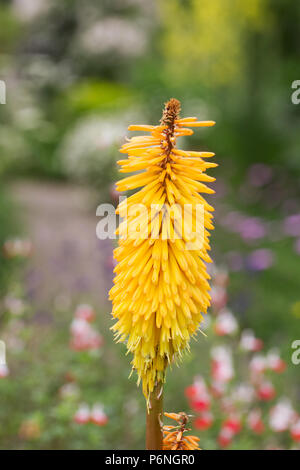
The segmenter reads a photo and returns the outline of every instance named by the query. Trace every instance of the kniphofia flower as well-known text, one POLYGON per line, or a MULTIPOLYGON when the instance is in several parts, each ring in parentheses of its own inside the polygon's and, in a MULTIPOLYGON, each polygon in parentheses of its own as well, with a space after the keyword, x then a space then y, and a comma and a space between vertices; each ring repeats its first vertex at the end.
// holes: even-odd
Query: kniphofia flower
POLYGON ((164 381, 166 366, 181 356, 188 347, 191 336, 196 333, 210 303, 208 276, 205 262, 211 262, 209 255, 209 230, 213 229, 211 213, 213 209, 203 197, 201 193, 214 193, 203 183, 215 181, 205 171, 218 165, 206 161, 214 153, 178 150, 176 146, 177 137, 194 134, 190 127, 214 126, 214 121, 198 121, 196 117, 179 118, 180 102, 172 98, 165 106, 160 125, 131 125, 128 130, 147 132, 151 134, 132 137, 121 148, 120 152, 128 154, 128 158, 118 162, 123 173, 139 172, 118 182, 117 191, 140 190, 119 204, 117 212, 123 219, 118 229, 119 245, 113 253, 117 261, 115 283, 109 294, 113 304, 112 316, 118 320, 112 328, 118 341, 126 342, 128 351, 133 354, 132 366, 138 375, 138 382, 142 381, 144 395, 148 399, 155 386, 164 381), (192 242, 192 249, 186 247, 192 242), (198 205, 202 208, 199 216, 198 205))
POLYGON ((198 437, 190 435, 186 435, 185 433, 190 430, 186 427, 189 420, 189 416, 182 412, 178 413, 164 413, 165 416, 176 421, 178 425, 174 426, 170 425, 163 426, 163 432, 164 436, 163 441, 163 450, 200 450, 198 443, 200 439, 198 437))

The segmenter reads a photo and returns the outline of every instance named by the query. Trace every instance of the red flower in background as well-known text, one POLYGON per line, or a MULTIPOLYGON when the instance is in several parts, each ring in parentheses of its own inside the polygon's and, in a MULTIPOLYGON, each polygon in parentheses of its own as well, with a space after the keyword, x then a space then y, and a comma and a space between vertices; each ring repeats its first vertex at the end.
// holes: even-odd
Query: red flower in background
POLYGON ((84 403, 80 405, 73 418, 76 423, 81 425, 89 423, 93 423, 99 426, 102 426, 108 423, 108 418, 104 411, 103 406, 99 404, 94 405, 90 410, 89 404, 84 403))
POLYGON ((83 320, 90 323, 94 321, 96 317, 95 311, 92 306, 91 306, 87 304, 82 304, 78 306, 75 311, 75 318, 78 319, 83 320))
POLYGON ((212 426, 213 422, 213 417, 212 413, 208 412, 202 412, 201 415, 194 420, 194 427, 199 430, 203 431, 208 429, 212 426))
POLYGON ((233 441, 234 433, 230 428, 224 427, 223 429, 222 427, 218 437, 218 442, 220 446, 220 447, 225 448, 229 446, 232 442, 233 441))
POLYGON ((102 426, 108 423, 108 418, 104 411, 103 406, 99 404, 95 404, 93 408, 91 414, 91 421, 95 424, 99 426, 102 426))
MULTIPOLYGON (((213 320, 207 322, 208 337, 212 338, 212 333, 216 334, 210 349, 211 363, 210 378, 196 377, 194 383, 185 389, 185 394, 189 401, 190 406, 196 415, 193 424, 198 431, 213 433, 220 422, 213 417, 222 419, 217 436, 217 442, 220 448, 226 448, 232 444, 235 438, 246 430, 250 431, 253 437, 257 435, 263 435, 269 428, 274 432, 290 431, 291 438, 296 442, 300 442, 300 421, 292 407, 286 400, 282 399, 268 411, 269 403, 276 395, 276 389, 269 377, 273 373, 282 373, 286 368, 286 363, 280 356, 278 351, 273 349, 266 354, 258 353, 263 347, 263 341, 257 337, 252 330, 243 330, 238 341, 229 336, 238 333, 239 328, 238 322, 232 313, 226 307, 225 299, 227 298, 226 285, 220 276, 221 282, 213 283, 213 320), (260 402, 266 402, 262 408, 260 402), (247 424, 243 428, 243 419, 247 424)), ((280 445, 271 441, 266 447, 280 448, 280 445)), ((215 277, 217 268, 212 266, 210 273, 215 277)))
POLYGON ((81 305, 77 307, 70 329, 71 331, 71 336, 70 347, 76 351, 94 350, 98 349, 102 346, 103 342, 103 338, 95 329, 90 323, 95 320, 95 311, 91 306, 87 305, 81 305))
POLYGON ((293 440, 300 443, 300 419, 298 419, 298 420, 291 428, 291 429, 290 433, 293 440))
POLYGON ((260 400, 265 401, 269 401, 273 399, 276 395, 276 391, 274 387, 271 382, 267 381, 261 383, 258 388, 257 391, 257 395, 260 400))
POLYGON ((90 410, 88 405, 86 404, 81 404, 76 412, 74 416, 74 421, 78 424, 85 424, 89 422, 90 418, 90 410))
POLYGON ((252 410, 251 410, 248 416, 247 421, 248 426, 254 433, 258 434, 262 434, 265 430, 265 426, 262 420, 262 413, 260 409, 254 409, 252 410))
POLYGON ((7 378, 5 377, 9 376, 9 369, 7 365, 5 364, 0 364, 0 378, 7 378))
POLYGON ((215 322, 214 326, 214 330, 216 334, 216 335, 220 336, 231 335, 237 332, 238 328, 238 325, 236 320, 232 313, 228 310, 222 310, 218 315, 215 322))
POLYGON ((241 336, 240 343, 240 348, 245 351, 255 352, 260 351, 263 347, 263 341, 260 339, 256 338, 252 330, 248 329, 243 331, 241 336))
POLYGON ((191 407, 194 411, 198 412, 207 411, 210 407, 211 401, 209 393, 205 383, 202 378, 197 378, 192 386, 186 388, 185 391, 186 396, 189 398, 191 407))
POLYGON ((240 417, 233 415, 231 415, 225 420, 222 426, 224 428, 228 428, 232 431, 234 435, 240 432, 242 428, 241 420, 240 417))
POLYGON ((275 372, 280 373, 284 372, 286 368, 286 362, 282 359, 280 358, 279 353, 275 350, 273 350, 269 352, 267 356, 267 362, 269 369, 275 372))

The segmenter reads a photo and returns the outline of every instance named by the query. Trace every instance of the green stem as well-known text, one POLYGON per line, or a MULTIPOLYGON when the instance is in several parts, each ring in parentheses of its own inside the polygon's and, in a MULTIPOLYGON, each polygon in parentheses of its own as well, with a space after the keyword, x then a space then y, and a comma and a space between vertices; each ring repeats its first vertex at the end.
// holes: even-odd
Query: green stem
POLYGON ((149 409, 147 409, 146 424, 146 450, 162 450, 163 436, 161 424, 162 417, 163 403, 163 387, 160 381, 155 387, 153 391, 150 395, 149 405, 149 409))

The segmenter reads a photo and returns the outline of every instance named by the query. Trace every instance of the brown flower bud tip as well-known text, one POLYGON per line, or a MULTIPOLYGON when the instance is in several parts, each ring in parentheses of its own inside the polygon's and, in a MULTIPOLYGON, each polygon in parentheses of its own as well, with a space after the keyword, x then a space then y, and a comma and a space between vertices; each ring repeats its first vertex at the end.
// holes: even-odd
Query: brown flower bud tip
POLYGON ((162 125, 166 125, 170 127, 174 125, 175 121, 179 118, 181 107, 180 101, 174 98, 171 98, 165 105, 163 112, 162 118, 161 119, 161 123, 162 125))

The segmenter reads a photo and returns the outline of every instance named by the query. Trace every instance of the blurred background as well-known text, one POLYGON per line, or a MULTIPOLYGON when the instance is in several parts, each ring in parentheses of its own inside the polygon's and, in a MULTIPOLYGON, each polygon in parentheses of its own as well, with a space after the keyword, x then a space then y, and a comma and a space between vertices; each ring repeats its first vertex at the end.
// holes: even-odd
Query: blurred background
POLYGON ((195 136, 181 140, 181 147, 214 151, 219 167, 210 172, 217 179, 209 202, 215 206, 215 230, 212 235, 212 308, 203 328, 206 336, 200 334, 180 367, 168 372, 165 396, 165 411, 184 411, 194 415, 191 425, 203 448, 300 448, 300 367, 292 357, 292 343, 300 338, 300 147, 299 128, 300 104, 292 104, 293 82, 300 79, 300 3, 293 0, 85 0, 0 0, 0 80, 6 84, 6 104, 0 104, 0 339, 6 343, 6 364, 0 364, 0 449, 138 449, 144 446, 145 405, 141 390, 136 388, 134 374, 129 381, 130 362, 123 345, 113 343, 108 293, 113 277, 113 241, 96 239, 96 208, 101 202, 117 203, 116 189, 118 148, 130 123, 159 123, 163 103, 173 96, 182 101, 182 115, 216 120, 214 129, 196 131, 195 136))

